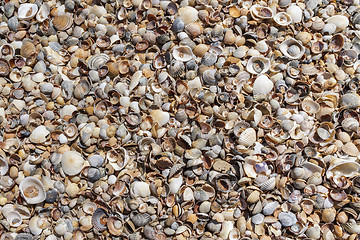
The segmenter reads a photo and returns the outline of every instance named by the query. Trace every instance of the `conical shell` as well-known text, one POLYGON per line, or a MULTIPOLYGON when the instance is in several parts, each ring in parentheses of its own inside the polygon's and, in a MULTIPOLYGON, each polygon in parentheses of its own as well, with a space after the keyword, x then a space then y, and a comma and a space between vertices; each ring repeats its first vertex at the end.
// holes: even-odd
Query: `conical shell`
POLYGON ((34 177, 25 177, 21 182, 19 186, 19 191, 20 189, 21 194, 28 204, 35 204, 40 203, 44 201, 46 197, 46 193, 43 185, 41 181, 34 177))

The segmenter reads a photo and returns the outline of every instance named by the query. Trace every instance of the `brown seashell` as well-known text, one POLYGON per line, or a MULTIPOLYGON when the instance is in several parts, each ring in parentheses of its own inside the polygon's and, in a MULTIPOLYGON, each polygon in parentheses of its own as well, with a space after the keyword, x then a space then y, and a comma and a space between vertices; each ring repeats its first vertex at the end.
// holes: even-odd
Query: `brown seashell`
POLYGON ((20 51, 20 55, 26 58, 32 57, 33 56, 37 54, 37 50, 35 46, 32 42, 28 41, 24 43, 23 44, 20 51))
POLYGON ((139 41, 141 42, 137 42, 135 48, 136 50, 140 51, 144 51, 149 47, 149 43, 146 41, 139 41))
POLYGON ((123 225, 122 221, 119 218, 112 216, 107 219, 107 227, 110 233, 111 234, 116 236, 120 236, 123 231, 123 225))
POLYGON ((62 31, 69 29, 72 26, 73 22, 73 16, 70 14, 62 14, 64 15, 55 16, 52 21, 53 24, 56 29, 62 31))
POLYGON ((187 25, 186 25, 185 29, 186 33, 188 33, 190 36, 195 38, 196 37, 200 35, 201 33, 202 35, 203 29, 204 31, 202 24, 201 24, 197 22, 192 22, 194 23, 191 23, 187 25))
POLYGON ((329 45, 329 49, 332 51, 337 52, 341 51, 342 47, 343 49, 344 43, 344 38, 342 34, 336 34, 334 35, 333 35, 330 41, 329 45))
POLYGON ((98 38, 97 38, 96 42, 97 46, 103 49, 107 49, 110 46, 111 42, 110 38, 107 36, 102 36, 98 38))
POLYGON ((10 72, 11 69, 9 63, 4 59, 0 59, 0 76, 8 76, 10 72))
POLYGON ((241 10, 238 6, 234 5, 230 7, 229 8, 229 13, 231 17, 237 18, 241 16, 241 10))

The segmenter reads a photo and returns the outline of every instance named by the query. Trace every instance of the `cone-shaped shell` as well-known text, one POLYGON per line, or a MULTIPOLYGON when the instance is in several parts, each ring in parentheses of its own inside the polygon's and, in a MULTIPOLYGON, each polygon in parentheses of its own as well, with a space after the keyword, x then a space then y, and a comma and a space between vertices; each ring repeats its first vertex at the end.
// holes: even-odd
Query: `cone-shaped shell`
POLYGON ((61 160, 62 168, 65 174, 72 176, 77 174, 80 173, 84 166, 84 164, 85 160, 83 158, 81 154, 75 151, 68 151, 64 153, 63 154, 61 160))
POLYGON ((28 204, 35 204, 40 203, 44 201, 46 197, 46 193, 43 185, 41 181, 34 177, 27 177, 23 179, 19 185, 19 189, 21 193, 21 194, 28 204))

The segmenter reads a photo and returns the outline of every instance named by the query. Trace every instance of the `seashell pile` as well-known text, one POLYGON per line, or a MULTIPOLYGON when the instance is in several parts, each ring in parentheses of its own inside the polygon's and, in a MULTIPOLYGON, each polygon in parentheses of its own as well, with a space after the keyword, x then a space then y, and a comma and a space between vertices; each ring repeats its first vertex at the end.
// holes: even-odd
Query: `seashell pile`
POLYGON ((0 2, 0 234, 0 240, 61 239, 150 239, 202 240, 273 239, 359 239, 360 227, 360 0, 271 0, 267 1, 187 0, 179 1, 155 0, 7 0, 0 2))

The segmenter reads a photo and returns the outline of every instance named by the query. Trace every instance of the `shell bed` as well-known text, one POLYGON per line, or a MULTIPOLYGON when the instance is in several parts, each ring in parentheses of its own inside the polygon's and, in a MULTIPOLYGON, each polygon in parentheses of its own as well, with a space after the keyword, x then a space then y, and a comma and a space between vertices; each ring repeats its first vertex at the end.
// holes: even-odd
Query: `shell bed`
POLYGON ((74 240, 89 239, 112 240, 284 240, 295 239, 356 240, 360 238, 360 59, 360 0, 180 0, 2 0, 0 7, 0 240, 74 240))

